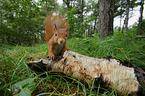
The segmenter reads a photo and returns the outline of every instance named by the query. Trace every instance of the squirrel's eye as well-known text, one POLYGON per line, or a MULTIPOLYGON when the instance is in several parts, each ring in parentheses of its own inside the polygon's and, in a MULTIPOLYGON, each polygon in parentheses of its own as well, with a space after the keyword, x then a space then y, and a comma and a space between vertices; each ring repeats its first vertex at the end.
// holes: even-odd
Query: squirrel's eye
POLYGON ((57 36, 57 34, 54 35, 57 36))
POLYGON ((66 36, 67 38, 67 33, 66 36))

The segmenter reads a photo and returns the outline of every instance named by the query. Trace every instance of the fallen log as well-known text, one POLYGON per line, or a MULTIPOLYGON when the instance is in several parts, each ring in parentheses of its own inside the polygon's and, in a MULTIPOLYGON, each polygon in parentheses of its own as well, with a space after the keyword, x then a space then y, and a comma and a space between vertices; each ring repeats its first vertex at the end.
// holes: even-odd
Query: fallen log
POLYGON ((96 87, 99 82, 98 79, 101 78, 105 85, 104 86, 111 90, 115 90, 114 89, 121 95, 125 95, 124 94, 128 95, 131 94, 137 96, 139 92, 141 95, 143 92, 143 90, 139 83, 135 74, 134 68, 130 68, 122 65, 119 61, 115 59, 111 59, 107 60, 105 58, 101 59, 86 56, 70 51, 65 51, 62 59, 58 61, 54 61, 46 59, 41 59, 38 61, 29 61, 28 65, 29 67, 33 67, 36 71, 39 69, 35 68, 34 68, 33 64, 38 64, 39 68, 40 66, 42 70, 40 71, 46 70, 46 68, 52 71, 58 72, 58 71, 63 73, 67 75, 68 76, 74 77, 81 80, 86 82, 91 85, 95 79, 96 84, 96 87))

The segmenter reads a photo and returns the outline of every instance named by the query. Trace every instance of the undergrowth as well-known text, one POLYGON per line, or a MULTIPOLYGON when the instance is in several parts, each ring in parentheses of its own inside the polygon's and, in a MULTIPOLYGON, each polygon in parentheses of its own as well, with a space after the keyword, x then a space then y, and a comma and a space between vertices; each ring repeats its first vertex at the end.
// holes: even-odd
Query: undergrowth
MULTIPOLYGON (((88 95, 114 95, 118 94, 114 91, 113 93, 107 90, 102 93, 99 93, 99 89, 95 90, 93 90, 91 86, 87 86, 78 80, 74 78, 58 75, 60 74, 48 74, 48 72, 40 73, 42 74, 37 74, 28 68, 27 63, 26 61, 31 57, 35 59, 46 58, 48 53, 48 51, 47 44, 37 44, 31 47, 14 45, 2 44, 1 43, 0 60, 0 94, 5 96, 14 94, 15 90, 13 89, 18 89, 17 95, 16 96, 21 94, 28 96, 31 94, 33 96, 37 95, 38 96, 47 95, 45 96, 51 95, 49 96, 56 95, 83 95, 81 96, 88 95), (39 75, 44 74, 47 76, 43 78, 39 75)), ((110 55, 115 58, 122 60, 126 60, 137 66, 145 66, 145 39, 125 38, 114 36, 113 37, 109 37, 105 39, 89 38, 82 39, 76 38, 72 38, 67 41, 68 48, 72 49, 71 50, 84 55, 98 58, 102 58, 106 56, 110 55)))
POLYGON ((94 38, 88 38, 82 39, 74 38, 70 39, 68 43, 68 47, 73 51, 77 52, 84 55, 99 58, 103 58, 110 55, 114 58, 120 59, 121 60, 125 60, 137 66, 145 66, 145 39, 141 39, 127 38, 122 38, 110 37, 103 40, 98 39, 94 38))

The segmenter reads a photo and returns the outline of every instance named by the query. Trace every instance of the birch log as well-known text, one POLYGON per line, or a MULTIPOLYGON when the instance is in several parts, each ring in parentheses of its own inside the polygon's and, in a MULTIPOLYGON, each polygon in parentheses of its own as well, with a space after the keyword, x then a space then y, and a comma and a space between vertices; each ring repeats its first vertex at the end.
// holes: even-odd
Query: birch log
POLYGON ((122 65, 120 62, 115 59, 105 60, 107 59, 100 59, 86 56, 70 51, 65 51, 63 57, 60 61, 51 61, 47 59, 42 59, 38 61, 29 61, 29 64, 36 63, 42 61, 45 65, 46 63, 46 67, 50 69, 51 71, 62 72, 67 75, 77 78, 86 82, 89 84, 92 84, 94 79, 98 79, 101 75, 104 83, 105 81, 105 86, 109 88, 108 89, 112 90, 116 89, 115 90, 121 95, 127 94, 125 95, 131 94, 138 95, 135 93, 139 92, 140 85, 138 81, 137 80, 137 76, 136 78, 134 68, 130 68, 122 65))

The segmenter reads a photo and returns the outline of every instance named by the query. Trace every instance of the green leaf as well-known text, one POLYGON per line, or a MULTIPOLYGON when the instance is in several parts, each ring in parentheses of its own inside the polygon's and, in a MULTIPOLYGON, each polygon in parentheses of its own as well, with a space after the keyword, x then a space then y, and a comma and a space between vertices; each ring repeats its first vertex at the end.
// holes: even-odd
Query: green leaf
POLYGON ((29 89, 25 88, 24 89, 20 89, 22 90, 17 94, 14 96, 31 96, 31 91, 29 89))
POLYGON ((102 34, 100 33, 95 33, 95 35, 96 37, 102 34))
POLYGON ((35 88, 36 83, 34 82, 35 81, 33 80, 37 78, 29 78, 27 79, 26 79, 22 81, 16 83, 12 85, 12 91, 13 93, 15 89, 21 90, 19 91, 20 92, 15 95, 17 96, 30 96, 31 94, 31 92, 33 92, 35 88))

